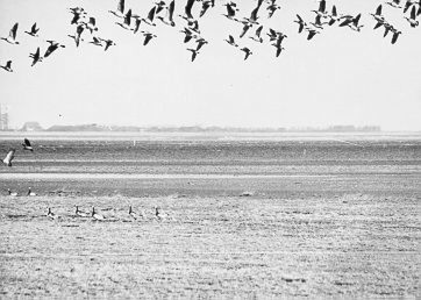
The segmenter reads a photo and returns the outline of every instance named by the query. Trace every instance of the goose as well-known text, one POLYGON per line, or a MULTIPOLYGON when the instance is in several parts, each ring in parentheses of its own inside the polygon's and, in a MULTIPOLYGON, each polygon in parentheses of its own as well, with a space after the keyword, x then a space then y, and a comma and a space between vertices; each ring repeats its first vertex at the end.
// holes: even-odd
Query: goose
POLYGON ((83 11, 79 12, 81 11, 71 11, 71 12, 73 15, 73 17, 71 21, 70 22, 71 25, 77 24, 85 17, 86 13, 83 11))
POLYGON ((31 145, 30 141, 26 138, 24 138, 24 140, 22 144, 24 150, 28 150, 32 152, 33 152, 33 147, 31 145))
POLYGON ((329 20, 330 19, 328 23, 329 26, 332 26, 335 22, 339 20, 339 19, 336 7, 337 6, 333 5, 331 14, 329 15, 328 16, 329 20))
POLYGON ((149 12, 147 18, 142 18, 142 21, 151 26, 156 26, 156 23, 154 22, 156 10, 156 6, 154 6, 149 12))
POLYGON ((326 23, 322 23, 321 20, 321 16, 319 15, 318 14, 315 18, 315 22, 310 22, 311 26, 312 24, 315 28, 323 30, 324 29, 323 24, 327 24, 326 23))
POLYGON ((384 22, 385 20, 384 16, 382 14, 382 5, 380 4, 377 8, 375 14, 370 13, 370 15, 374 17, 374 19, 378 22, 384 22))
POLYGON ((263 25, 262 25, 258 27, 256 31, 254 36, 253 36, 249 38, 257 42, 262 43, 263 43, 263 37, 262 39, 261 34, 263 29, 263 25))
POLYGON ((319 3, 319 7, 318 10, 314 10, 310 11, 316 13, 317 16, 324 17, 324 18, 328 16, 326 10, 326 2, 325 0, 321 0, 319 3))
POLYGON ((116 43, 110 39, 103 39, 101 40, 105 42, 105 46, 104 51, 108 51, 106 50, 111 46, 116 46, 116 43))
POLYGON ((3 160, 3 163, 10 167, 12 167, 12 162, 14 158, 15 151, 16 151, 15 149, 11 149, 3 160))
POLYGON ((241 23, 245 24, 244 25, 242 31, 242 32, 239 37, 241 38, 244 37, 244 36, 253 25, 254 24, 247 21, 245 21, 241 23))
POLYGON ((149 32, 143 31, 140 32, 145 36, 143 37, 145 37, 143 45, 146 46, 152 39, 157 37, 158 36, 149 32))
POLYGON ((33 192, 32 193, 31 187, 28 187, 27 197, 28 196, 32 196, 30 197, 37 196, 37 194, 33 192))
POLYGON ((197 51, 198 51, 206 44, 208 44, 208 40, 207 42, 204 38, 200 38, 196 40, 197 45, 196 50, 197 51))
POLYGON ((215 0, 203 0, 202 2, 202 6, 199 16, 199 18, 203 17, 210 7, 214 7, 215 5, 215 0))
POLYGON ((304 30, 303 29, 307 27, 307 25, 305 21, 297 14, 296 17, 297 15, 298 20, 294 20, 294 22, 299 24, 299 28, 298 33, 300 33, 304 30))
POLYGON ((12 44, 16 45, 20 43, 16 40, 18 27, 19 24, 17 23, 15 23, 11 30, 10 29, 8 37, 1 37, 0 39, 3 40, 4 40, 9 43, 12 44))
POLYGON ((398 38, 401 33, 402 35, 402 32, 395 29, 391 30, 393 31, 393 35, 392 38, 391 43, 394 44, 396 43, 398 38))
POLYGON ((195 0, 187 0, 187 2, 185 8, 185 17, 188 19, 194 19, 193 15, 192 14, 192 8, 195 2, 195 0))
POLYGON ((2 66, 0 66, 0 68, 1 68, 9 72, 13 72, 13 70, 11 66, 12 62, 11 60, 10 60, 6 62, 6 65, 2 66))
POLYGON ((196 35, 189 29, 185 27, 183 31, 180 31, 180 32, 185 34, 184 43, 188 43, 192 38, 197 38, 197 35, 196 35))
POLYGON ((39 28, 37 28, 37 24, 35 23, 34 23, 31 28, 30 31, 23 31, 29 35, 33 36, 34 37, 38 37, 37 32, 38 34, 39 28))
POLYGON ((76 7, 72 8, 69 8, 70 11, 76 13, 86 13, 83 7, 76 7))
POLYGON ((421 9, 421 1, 419 0, 407 0, 405 4, 404 11, 405 14, 411 6, 413 6, 418 5, 421 9))
POLYGON ((361 14, 359 14, 355 17, 349 17, 345 18, 345 20, 338 26, 342 27, 347 26, 353 30, 358 32, 362 30, 360 29, 365 26, 363 25, 358 25, 359 21, 361 17, 361 14))
POLYGON ((105 217, 102 215, 95 212, 95 208, 93 206, 92 208, 92 212, 91 217, 94 219, 92 220, 100 221, 105 220, 105 217))
POLYGON ((156 14, 158 14, 164 9, 166 5, 165 1, 162 1, 162 0, 158 2, 155 2, 156 10, 156 14))
POLYGON ((277 10, 281 9, 281 6, 280 6, 276 4, 276 0, 272 0, 269 2, 271 2, 269 6, 267 8, 268 12, 269 10, 268 18, 271 18, 277 10))
POLYGON ((30 53, 29 57, 33 59, 32 62, 31 67, 32 67, 39 62, 42 62, 43 58, 42 58, 40 53, 40 49, 39 46, 34 54, 30 53))
POLYGON ((230 20, 235 20, 236 11, 238 11, 238 9, 236 9, 236 5, 232 5, 236 3, 231 2, 223 5, 226 6, 227 10, 227 14, 223 14, 223 16, 224 16, 230 20))
POLYGON ((134 31, 133 32, 135 35, 139 30, 142 22, 142 18, 141 18, 137 16, 133 16, 133 17, 135 20, 135 27, 132 29, 130 29, 134 31))
POLYGON ((111 11, 110 9, 109 13, 111 13, 116 16, 122 18, 124 18, 125 14, 124 16, 125 4, 125 0, 119 0, 117 8, 115 11, 111 11))
POLYGON ((84 27, 89 30, 91 34, 95 31, 98 31, 98 27, 96 25, 96 19, 93 17, 89 17, 89 19, 87 23, 85 22, 82 23, 86 26, 84 27))
POLYGON ((155 215, 156 219, 160 222, 162 222, 166 220, 168 216, 168 214, 163 211, 160 207, 156 206, 155 207, 155 215))
POLYGON ((383 37, 386 37, 387 36, 389 32, 394 30, 394 27, 390 24, 386 22, 384 22, 383 25, 385 27, 385 31, 383 37))
POLYGON ((228 39, 225 39, 226 42, 232 46, 237 47, 238 47, 238 45, 235 41, 234 37, 231 35, 229 35, 228 39))
POLYGON ((65 45, 63 45, 53 40, 48 40, 45 42, 48 42, 50 44, 44 54, 44 58, 48 57, 49 56, 55 51, 59 48, 65 48, 65 45))
POLYGON ((80 211, 78 206, 76 206, 75 214, 80 217, 88 217, 89 215, 90 214, 80 211))
POLYGON ((192 54, 191 61, 193 62, 199 53, 200 52, 196 49, 192 49, 188 48, 187 50, 192 52, 192 54))
POLYGON ((240 50, 244 52, 245 54, 244 60, 247 60, 249 56, 253 54, 253 53, 249 48, 245 47, 241 48, 240 50))
POLYGON ((102 41, 101 39, 97 37, 93 37, 93 40, 90 42, 88 43, 94 44, 92 45, 103 47, 102 41))
POLYGON ((320 34, 320 32, 314 29, 308 28, 307 29, 308 33, 307 40, 311 40, 315 35, 320 34))
POLYGON ((417 14, 416 8, 417 7, 413 6, 410 14, 410 18, 406 17, 405 18, 409 23, 412 28, 417 28, 415 27, 419 26, 419 22, 420 21, 416 20, 417 14))
POLYGON ((251 13, 249 18, 244 18, 244 20, 252 24, 257 25, 259 24, 257 20, 259 19, 258 15, 257 15, 261 5, 263 2, 263 0, 258 0, 258 3, 256 9, 255 7, 251 13))
POLYGON ((18 195, 18 193, 16 192, 12 192, 8 187, 8 195, 12 197, 17 197, 18 195))
POLYGON ((175 8, 175 0, 173 0, 169 5, 166 10, 166 17, 165 19, 161 16, 156 17, 161 20, 164 24, 174 27, 176 25, 173 19, 174 12, 175 8))
POLYGON ((135 220, 139 219, 138 218, 138 215, 137 214, 133 212, 132 207, 133 206, 129 206, 129 212, 128 212, 131 217, 135 220))
POLYGON ((116 22, 116 24, 127 30, 131 30, 131 23, 132 15, 132 11, 130 8, 127 13, 124 15, 123 22, 116 22))
POLYGON ((393 1, 388 1, 385 3, 392 7, 402 9, 400 8, 404 8, 400 5, 400 0, 391 0, 393 1))
POLYGON ((271 45, 275 47, 277 51, 276 52, 276 57, 280 57, 279 56, 284 49, 285 51, 285 48, 280 45, 282 44, 278 43, 275 43, 271 45))
POLYGON ((57 219, 57 215, 52 212, 50 206, 48 209, 48 212, 46 216, 51 219, 53 220, 57 219))

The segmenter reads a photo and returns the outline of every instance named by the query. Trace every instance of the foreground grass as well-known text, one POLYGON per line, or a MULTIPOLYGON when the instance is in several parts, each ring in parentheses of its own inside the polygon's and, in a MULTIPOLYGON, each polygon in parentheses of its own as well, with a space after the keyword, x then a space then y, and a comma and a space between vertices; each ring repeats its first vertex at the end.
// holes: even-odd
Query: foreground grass
POLYGON ((414 298, 419 295, 421 222, 419 214, 419 199, 415 197, 385 197, 366 194, 344 194, 327 198, 311 197, 296 199, 256 199, 252 197, 212 198, 169 197, 163 198, 91 197, 0 197, 1 212, 0 219, 0 298, 16 296, 66 298, 80 297, 99 298, 109 297, 124 298, 152 297, 161 298, 197 297, 224 298, 298 297, 355 296, 366 297, 373 296, 414 298), (79 205, 83 211, 90 211, 92 206, 107 217, 105 222, 96 222, 89 218, 81 218, 74 215, 74 205, 79 205), (164 208, 172 216, 166 222, 158 222, 154 217, 154 205, 164 208), (137 212, 144 211, 146 218, 134 220, 128 215, 129 204, 137 212), (51 221, 45 215, 49 206, 60 218, 51 221))

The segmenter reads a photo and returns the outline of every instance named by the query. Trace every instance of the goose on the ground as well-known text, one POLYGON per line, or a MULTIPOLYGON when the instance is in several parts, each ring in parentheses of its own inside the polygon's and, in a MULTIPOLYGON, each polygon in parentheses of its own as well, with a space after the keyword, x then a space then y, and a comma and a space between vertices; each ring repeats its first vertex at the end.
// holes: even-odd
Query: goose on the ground
POLYGON ((27 196, 31 196, 32 197, 37 196, 37 194, 33 192, 32 193, 31 187, 28 187, 28 189, 27 196))
POLYGON ((145 38, 143 44, 144 46, 148 45, 148 44, 152 39, 157 37, 158 36, 154 34, 146 31, 141 31, 141 32, 144 36, 145 38))
POLYGON ((93 206, 92 208, 92 212, 91 216, 94 220, 99 221, 105 220, 105 217, 104 216, 100 214, 95 212, 95 208, 93 206))
POLYGON ((79 206, 76 206, 75 214, 80 217, 87 217, 90 215, 87 213, 83 212, 79 210, 79 206))
POLYGON ((6 37, 1 37, 0 39, 5 41, 11 44, 15 44, 16 45, 20 43, 16 40, 18 27, 19 24, 17 23, 16 22, 10 31, 9 30, 9 35, 6 37))
POLYGON ((168 216, 167 213, 164 212, 160 207, 156 206, 155 207, 155 216, 158 221, 162 222, 166 220, 168 216))
POLYGON ((14 149, 10 149, 5 158, 3 159, 3 163, 10 167, 12 167, 12 162, 14 158, 15 152, 16 150, 14 149))
POLYGON ((34 23, 31 28, 30 31, 26 31, 24 32, 31 36, 36 37, 38 37, 37 32, 38 34, 39 28, 37 28, 37 24, 35 23, 34 23))
POLYGON ((24 140, 22 144, 24 150, 27 150, 33 152, 33 148, 30 142, 27 138, 24 138, 24 140))
POLYGON ((6 62, 6 65, 2 66, 0 66, 0 68, 1 68, 7 71, 8 72, 13 72, 12 65, 12 60, 10 60, 6 62))
POLYGON ((49 206, 47 216, 48 218, 53 220, 57 219, 57 215, 52 212, 50 207, 49 206))
POLYGON ((8 187, 8 195, 12 197, 17 197, 18 195, 18 193, 16 192, 12 192, 8 187))
POLYGON ((131 205, 130 207, 129 205, 129 216, 133 218, 135 220, 136 220, 140 217, 144 217, 143 216, 142 214, 139 215, 134 212, 131 205))

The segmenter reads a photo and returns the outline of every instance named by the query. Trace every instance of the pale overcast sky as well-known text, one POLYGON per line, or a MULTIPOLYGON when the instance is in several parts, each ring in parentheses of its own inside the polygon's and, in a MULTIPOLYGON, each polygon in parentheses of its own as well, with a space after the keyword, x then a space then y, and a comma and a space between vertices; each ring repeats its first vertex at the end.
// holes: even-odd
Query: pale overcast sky
MULTIPOLYGON (((44 128, 56 124, 77 124, 90 123, 145 126, 154 125, 183 125, 265 127, 287 127, 326 126, 338 124, 367 125, 379 125, 386 130, 421 130, 421 26, 412 29, 404 18, 401 10, 384 6, 383 11, 387 19, 403 32, 396 44, 390 45, 391 36, 383 38, 383 29, 373 31, 375 22, 370 15, 383 0, 344 0, 328 1, 328 7, 335 3, 339 13, 354 14, 362 13, 361 23, 365 25, 361 33, 336 26, 329 27, 311 41, 298 34, 298 25, 293 22, 297 13, 309 21, 314 19, 311 9, 317 9, 319 2, 312 0, 278 0, 282 8, 267 22, 263 8, 261 14, 265 30, 269 27, 282 31, 289 36, 284 42, 285 51, 275 59, 275 49, 266 42, 261 46, 247 37, 237 41, 242 45, 249 46, 255 54, 243 62, 243 53, 224 42, 229 33, 238 38, 242 27, 220 15, 225 12, 222 0, 200 20, 202 36, 210 42, 203 47, 194 64, 190 60, 191 53, 185 49, 195 46, 183 44, 183 34, 179 32, 186 22, 176 17, 177 26, 173 28, 160 24, 155 29, 143 24, 143 28, 152 31, 159 36, 144 48, 141 34, 135 35, 114 24, 117 19, 107 11, 116 8, 117 0, 0 0, 0 36, 5 37, 15 22, 19 22, 18 39, 21 45, 12 45, 0 40, 0 65, 12 58, 14 74, 0 69, 0 103, 9 105, 11 126, 20 127, 26 121, 39 121, 44 128), (99 28, 98 36, 112 39, 118 44, 107 51, 85 42, 78 49, 67 35, 76 31, 70 24, 72 16, 66 8, 82 5, 89 14, 96 17, 99 28), (43 39, 53 39, 66 43, 66 48, 59 50, 31 69, 28 54, 40 46, 43 53, 48 45, 43 39), (34 38, 24 33, 35 21, 41 29, 39 38, 34 38)), ((126 7, 141 15, 146 15, 153 2, 149 0, 126 0, 126 7)), ((240 15, 249 15, 256 2, 239 0, 240 15)), ((186 0, 176 0, 176 14, 182 14, 186 0)))

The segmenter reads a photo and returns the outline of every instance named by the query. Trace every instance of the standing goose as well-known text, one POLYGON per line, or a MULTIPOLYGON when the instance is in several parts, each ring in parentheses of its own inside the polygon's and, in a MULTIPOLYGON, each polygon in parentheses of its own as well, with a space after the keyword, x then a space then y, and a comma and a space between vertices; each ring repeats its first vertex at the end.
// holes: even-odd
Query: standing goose
POLYGON ((227 14, 223 14, 223 16, 224 16, 230 20, 235 20, 236 11, 238 11, 237 7, 236 9, 236 4, 232 2, 228 3, 223 5, 226 6, 227 10, 227 14))
POLYGON ((44 58, 48 57, 49 56, 60 47, 61 48, 65 48, 65 45, 63 45, 53 40, 47 40, 48 43, 50 43, 49 47, 47 49, 44 54, 44 58))
POLYGON ((271 3, 270 4, 267 8, 267 9, 269 12, 268 18, 271 18, 278 9, 282 9, 281 8, 280 6, 276 4, 276 0, 270 0, 271 3))
POLYGON ((90 214, 80 211, 78 206, 76 206, 76 209, 75 214, 80 217, 88 217, 89 215, 90 214))
POLYGON ((263 29, 263 25, 262 25, 258 27, 255 33, 255 35, 250 37, 250 39, 251 39, 257 42, 262 43, 263 43, 263 37, 262 39, 261 34, 263 29))
POLYGON ((320 34, 320 32, 314 29, 308 28, 306 29, 308 32, 307 40, 311 40, 315 35, 320 34))
POLYGON ((90 42, 88 43, 90 43, 97 46, 103 47, 102 41, 101 39, 97 37, 93 37, 92 39, 94 39, 90 42))
POLYGON ((25 33, 34 37, 38 37, 37 32, 38 34, 39 28, 37 28, 37 24, 35 23, 34 23, 31 28, 30 31, 25 31, 25 33))
POLYGON ((16 151, 15 149, 11 149, 3 160, 3 163, 10 167, 12 166, 12 162, 14 158, 15 151, 16 151))
POLYGON ((27 197, 28 196, 32 196, 30 197, 37 196, 37 194, 33 192, 32 193, 31 187, 28 187, 27 197))
POLYGON ((138 218, 138 215, 137 214, 133 212, 132 207, 133 206, 129 206, 129 216, 133 218, 135 220, 139 219, 138 218))
POLYGON ((91 217, 94 219, 92 220, 101 221, 105 220, 105 217, 102 215, 95 212, 95 208, 93 206, 92 208, 92 212, 91 217))
POLYGON ((2 66, 0 66, 0 68, 1 68, 7 71, 8 72, 13 72, 12 65, 11 67, 12 61, 10 60, 6 62, 6 65, 2 66))
POLYGON ((0 39, 5 41, 11 44, 15 44, 16 45, 20 43, 16 40, 16 39, 18 27, 18 23, 15 23, 11 30, 10 29, 8 37, 1 37, 0 39))
POLYGON ((52 212, 50 206, 48 209, 48 212, 46 216, 50 219, 54 220, 57 219, 57 215, 52 212))
POLYGON ((404 8, 400 5, 400 1, 402 0, 390 0, 392 1, 387 1, 386 4, 390 5, 392 7, 402 9, 400 8, 404 8))
POLYGON ((17 197, 18 195, 18 193, 16 192, 12 192, 8 187, 8 195, 12 197, 17 197))
POLYGON ((42 58, 40 53, 40 49, 39 46, 34 54, 32 54, 32 53, 28 56, 33 59, 32 62, 31 67, 32 67, 39 62, 42 62, 43 58, 42 58))
POLYGON ((26 138, 24 138, 24 142, 22 144, 24 150, 28 150, 32 152, 33 152, 33 147, 31 145, 30 141, 26 138))

